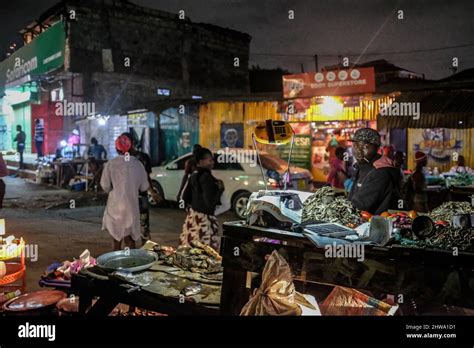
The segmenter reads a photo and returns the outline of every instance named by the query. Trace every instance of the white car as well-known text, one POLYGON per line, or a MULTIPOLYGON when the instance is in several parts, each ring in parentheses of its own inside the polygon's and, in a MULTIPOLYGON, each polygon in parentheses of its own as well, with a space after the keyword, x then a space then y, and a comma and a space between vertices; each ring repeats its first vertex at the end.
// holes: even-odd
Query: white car
MULTIPOLYGON (((251 160, 257 156, 249 156, 250 150, 236 149, 214 151, 215 161, 213 175, 224 182, 225 190, 221 200, 222 205, 230 207, 235 212, 239 219, 242 219, 251 193, 265 189, 260 167, 256 160, 251 160), (230 156, 222 156, 225 152, 233 154, 230 156)), ((154 186, 166 200, 176 202, 178 193, 184 173, 185 162, 193 156, 189 153, 162 166, 153 167, 151 177, 154 186)), ((263 164, 263 171, 267 180, 267 189, 279 189, 283 187, 281 178, 287 169, 287 161, 260 151, 260 157, 263 164)), ((295 189, 309 192, 312 186, 312 177, 310 172, 303 168, 291 166, 290 182, 287 186, 288 189, 295 189)), ((150 196, 149 201, 152 206, 158 206, 150 196)))

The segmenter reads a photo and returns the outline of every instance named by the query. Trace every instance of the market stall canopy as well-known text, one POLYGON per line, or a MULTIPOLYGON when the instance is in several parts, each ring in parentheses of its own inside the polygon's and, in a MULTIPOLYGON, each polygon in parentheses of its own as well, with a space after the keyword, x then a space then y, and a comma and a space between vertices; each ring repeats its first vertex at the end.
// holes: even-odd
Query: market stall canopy
POLYGON ((420 91, 402 92, 400 96, 394 100, 393 105, 399 107, 399 112, 391 115, 383 115, 381 111, 377 116, 377 129, 407 128, 474 128, 474 90, 431 90, 429 91, 420 91), (403 114, 402 110, 405 111, 412 107, 418 109, 419 114, 403 114))

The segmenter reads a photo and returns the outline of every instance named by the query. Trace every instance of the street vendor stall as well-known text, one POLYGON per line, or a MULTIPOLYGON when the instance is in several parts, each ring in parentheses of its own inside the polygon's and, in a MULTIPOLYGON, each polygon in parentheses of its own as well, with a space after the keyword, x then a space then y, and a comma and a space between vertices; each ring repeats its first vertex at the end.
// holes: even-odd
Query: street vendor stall
POLYGON ((415 212, 387 211, 375 216, 365 211, 360 211, 345 198, 337 195, 332 187, 322 187, 312 194, 291 190, 261 191, 251 194, 244 221, 224 224, 221 252, 223 257, 224 273, 221 302, 221 313, 235 315, 245 313, 247 301, 251 302, 263 292, 270 298, 277 290, 267 285, 273 282, 268 279, 267 261, 276 252, 285 258, 292 276, 281 279, 274 275, 273 283, 291 282, 301 294, 313 295, 321 306, 322 315, 334 314, 357 315, 361 314, 388 315, 395 313, 400 308, 399 314, 423 314, 431 311, 440 314, 447 305, 457 307, 446 311, 464 312, 464 308, 474 308, 474 230, 472 226, 473 209, 468 202, 447 202, 426 215, 419 215, 415 212), (377 313, 382 308, 387 309, 377 313))
POLYGON ((313 294, 317 300, 323 302, 333 287, 337 285, 368 292, 375 298, 386 299, 388 295, 392 295, 404 314, 426 314, 428 310, 441 314, 444 305, 474 308, 474 290, 471 285, 474 280, 474 254, 461 252, 457 256, 453 256, 452 252, 411 246, 395 245, 385 247, 373 246, 365 247, 363 262, 355 258, 327 257, 327 249, 316 247, 300 233, 268 228, 251 227, 239 222, 224 224, 223 247, 223 257, 224 274, 221 303, 221 315, 238 315, 256 287, 258 288, 261 274, 265 263, 265 256, 276 250, 287 259, 293 272, 296 289, 303 293, 313 294), (271 242, 262 241, 263 238, 271 239, 271 242), (239 256, 235 255, 235 250, 239 250, 239 256))
POLYGON ((219 313, 220 294, 222 275, 219 255, 198 242, 192 247, 186 247, 175 250, 170 247, 160 246, 150 241, 139 251, 146 252, 153 258, 143 271, 131 272, 140 261, 136 256, 137 250, 126 250, 107 256, 106 268, 98 257, 98 266, 84 269, 71 277, 71 290, 79 296, 79 311, 80 315, 95 316, 107 315, 120 303, 169 315, 215 315, 219 313), (93 297, 99 297, 93 305, 93 297))

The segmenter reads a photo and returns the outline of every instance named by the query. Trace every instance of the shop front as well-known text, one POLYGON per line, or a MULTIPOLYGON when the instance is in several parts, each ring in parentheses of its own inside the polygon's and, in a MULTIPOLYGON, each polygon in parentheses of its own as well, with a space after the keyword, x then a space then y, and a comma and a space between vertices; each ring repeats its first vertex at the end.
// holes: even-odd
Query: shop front
MULTIPOLYGON (((284 76, 283 80, 284 90, 284 99, 244 101, 211 102, 201 105, 199 112, 200 120, 200 144, 215 149, 230 147, 252 148, 251 132, 255 125, 268 119, 289 121, 295 131, 295 141, 293 151, 293 161, 294 165, 310 170, 315 181, 326 182, 331 158, 335 156, 335 149, 340 146, 348 151, 350 161, 351 151, 348 141, 357 129, 363 127, 376 128, 377 115, 383 106, 391 103, 397 95, 396 93, 384 94, 374 94, 373 69, 365 68, 354 74, 355 69, 321 73, 312 73, 284 76), (232 135, 230 144, 226 137, 230 132, 232 135), (341 85, 345 81, 351 85, 341 85)), ((287 160, 289 152, 289 145, 274 147, 260 145, 261 149, 287 160)))
MULTIPOLYGON (((161 112, 159 118, 159 147, 161 151, 160 154, 162 161, 168 161, 190 153, 193 145, 199 142, 200 125, 199 112, 199 107, 194 105, 188 105, 183 108, 169 108, 161 112)), ((208 144, 203 146, 209 146, 208 144)))
POLYGON ((34 135, 34 120, 39 119, 45 121, 51 121, 50 125, 45 127, 46 148, 48 153, 54 153, 55 141, 58 136, 57 131, 61 120, 53 120, 49 100, 41 98, 40 93, 45 90, 42 81, 45 75, 62 67, 64 63, 65 45, 65 31, 63 22, 58 22, 28 44, 22 47, 0 63, 0 94, 5 94, 0 100, 1 105, 0 112, 0 148, 6 151, 15 149, 16 145, 13 141, 16 135, 16 126, 20 125, 26 134, 26 153, 36 152, 33 139, 34 135))
POLYGON ((466 90, 451 90, 431 90, 411 92, 404 92, 393 101, 397 104, 411 104, 418 105, 420 113, 416 115, 387 116, 379 114, 377 118, 378 129, 390 135, 388 141, 395 144, 399 138, 406 138, 407 167, 414 170, 414 155, 416 151, 421 151, 427 154, 428 160, 428 167, 432 170, 436 167, 439 172, 445 172, 457 164, 459 156, 463 156, 466 165, 472 168, 474 164, 474 157, 472 153, 473 144, 474 112, 474 92, 466 90), (456 99, 456 103, 450 102, 456 99))

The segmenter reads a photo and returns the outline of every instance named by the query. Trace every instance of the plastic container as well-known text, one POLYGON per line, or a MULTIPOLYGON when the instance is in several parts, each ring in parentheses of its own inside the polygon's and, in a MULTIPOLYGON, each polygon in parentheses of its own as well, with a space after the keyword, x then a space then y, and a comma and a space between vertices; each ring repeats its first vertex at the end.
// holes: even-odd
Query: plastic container
POLYGON ((412 230, 415 235, 420 239, 425 239, 433 235, 435 231, 435 226, 433 221, 427 216, 422 216, 424 215, 416 217, 413 221, 412 226, 412 230))
POLYGON ((72 185, 74 191, 85 191, 86 187, 86 183, 84 182, 77 182, 73 184, 73 187, 72 185))
POLYGON ((21 263, 7 262, 6 264, 5 262, 6 268, 6 275, 0 279, 0 285, 6 285, 14 282, 20 279, 23 275, 25 271, 25 265, 21 263))

